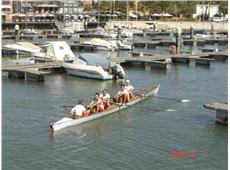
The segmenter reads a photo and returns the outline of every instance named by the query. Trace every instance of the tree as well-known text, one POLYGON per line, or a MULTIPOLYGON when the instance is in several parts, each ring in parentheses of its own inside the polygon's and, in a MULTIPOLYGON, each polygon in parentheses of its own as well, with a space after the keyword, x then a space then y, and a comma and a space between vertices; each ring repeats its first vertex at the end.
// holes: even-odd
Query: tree
POLYGON ((223 13, 224 17, 228 12, 228 1, 220 1, 216 3, 219 5, 219 13, 223 13))

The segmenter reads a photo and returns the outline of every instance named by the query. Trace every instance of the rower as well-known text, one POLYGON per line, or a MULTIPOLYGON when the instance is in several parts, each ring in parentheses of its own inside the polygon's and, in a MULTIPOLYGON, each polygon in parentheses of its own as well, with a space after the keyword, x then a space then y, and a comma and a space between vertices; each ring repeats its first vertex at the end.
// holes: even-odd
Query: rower
POLYGON ((104 107, 104 109, 107 109, 110 105, 109 101, 110 99, 110 95, 105 88, 102 93, 101 97, 103 101, 104 107))
POLYGON ((86 111, 85 105, 84 107, 82 104, 83 100, 79 100, 77 105, 73 108, 72 109, 70 113, 70 114, 73 119, 80 118, 81 118, 86 111))
POLYGON ((116 98, 117 98, 119 102, 123 104, 129 102, 130 100, 129 94, 128 90, 125 89, 125 84, 121 84, 120 89, 121 87, 120 91, 118 91, 117 95, 116 93, 116 98))
POLYGON ((99 93, 96 93, 95 96, 94 100, 89 104, 88 108, 90 108, 91 109, 93 113, 103 112, 104 111, 104 107, 103 103, 102 98, 101 98, 99 93))
POLYGON ((126 80, 125 83, 125 88, 129 93, 130 98, 131 100, 133 96, 133 92, 134 88, 131 84, 130 86, 130 80, 126 80))

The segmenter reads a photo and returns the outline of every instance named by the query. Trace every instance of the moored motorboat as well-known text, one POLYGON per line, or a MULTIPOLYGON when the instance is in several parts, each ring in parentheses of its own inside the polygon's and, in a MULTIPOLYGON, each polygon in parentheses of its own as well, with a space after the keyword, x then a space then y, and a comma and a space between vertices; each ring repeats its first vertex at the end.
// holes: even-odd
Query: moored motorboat
POLYGON ((94 38, 89 41, 85 41, 81 44, 88 45, 95 47, 96 50, 110 51, 115 50, 114 46, 109 42, 105 40, 98 38, 94 38))
POLYGON ((46 46, 46 52, 41 52, 33 53, 32 56, 31 61, 34 60, 34 63, 38 62, 55 61, 61 61, 70 62, 74 61, 75 57, 75 56, 70 47, 65 41, 55 41, 51 42, 47 42, 43 45, 46 46))
POLYGON ((81 77, 97 79, 102 80, 120 79, 124 79, 125 74, 124 70, 120 64, 113 63, 109 63, 109 62, 106 56, 96 55, 98 54, 92 53, 83 53, 71 63, 67 62, 63 63, 63 67, 64 67, 68 74, 75 76, 79 76, 81 77))
POLYGON ((26 42, 18 42, 11 44, 7 44, 3 46, 4 49, 15 50, 19 52, 32 53, 36 53, 41 51, 41 48, 40 47, 33 44, 34 43, 26 42))
POLYGON ((155 95, 158 93, 160 86, 160 84, 156 84, 148 88, 140 90, 133 94, 135 95, 130 102, 127 103, 122 105, 116 103, 112 104, 111 105, 108 109, 103 112, 97 113, 89 116, 76 119, 71 118, 67 116, 56 122, 49 125, 49 129, 51 133, 55 133, 53 132, 58 131, 65 128, 78 125, 95 119, 111 114, 116 112, 127 108, 149 97, 150 96, 155 95))

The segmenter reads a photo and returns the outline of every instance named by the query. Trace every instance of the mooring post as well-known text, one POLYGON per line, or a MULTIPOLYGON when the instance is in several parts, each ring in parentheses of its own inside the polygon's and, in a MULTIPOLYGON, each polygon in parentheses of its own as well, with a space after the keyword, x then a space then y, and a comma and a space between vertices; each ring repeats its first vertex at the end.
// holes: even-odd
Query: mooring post
POLYGON ((20 29, 18 24, 16 24, 15 27, 15 42, 19 41, 19 31, 20 29))
POLYGON ((153 32, 155 32, 157 25, 155 21, 153 24, 153 32))
POLYGON ((180 53, 181 39, 180 41, 181 37, 181 31, 182 31, 180 27, 177 27, 176 32, 176 50, 178 55, 180 53))
POLYGON ((193 36, 193 46, 197 46, 197 40, 196 36, 193 36))
POLYGON ((211 37, 214 38, 214 28, 213 23, 211 23, 211 27, 210 34, 211 32, 211 37))
POLYGON ((16 64, 20 63, 19 62, 19 52, 20 51, 16 50, 16 64))
POLYGON ((27 78, 27 74, 28 73, 24 72, 24 79, 26 82, 27 78))
POLYGON ((134 48, 134 44, 133 46, 134 42, 134 36, 132 36, 132 42, 131 49, 131 53, 133 56, 134 48))
POLYGON ((120 42, 121 38, 121 26, 119 24, 118 31, 118 39, 120 42))
POLYGON ((86 18, 84 21, 84 27, 86 34, 88 31, 88 20, 86 18))
POLYGON ((194 30, 192 25, 190 25, 190 39, 193 39, 194 34, 194 30))

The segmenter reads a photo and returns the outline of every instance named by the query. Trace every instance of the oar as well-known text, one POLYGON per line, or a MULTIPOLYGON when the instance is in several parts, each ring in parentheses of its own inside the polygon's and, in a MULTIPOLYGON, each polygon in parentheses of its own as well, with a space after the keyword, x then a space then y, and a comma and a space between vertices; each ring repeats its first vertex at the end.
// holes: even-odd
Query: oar
POLYGON ((75 106, 73 105, 62 105, 62 106, 66 111, 70 112, 72 110, 68 108, 73 108, 75 106))
POLYGON ((62 107, 66 108, 67 107, 74 107, 74 105, 62 105, 62 107))

